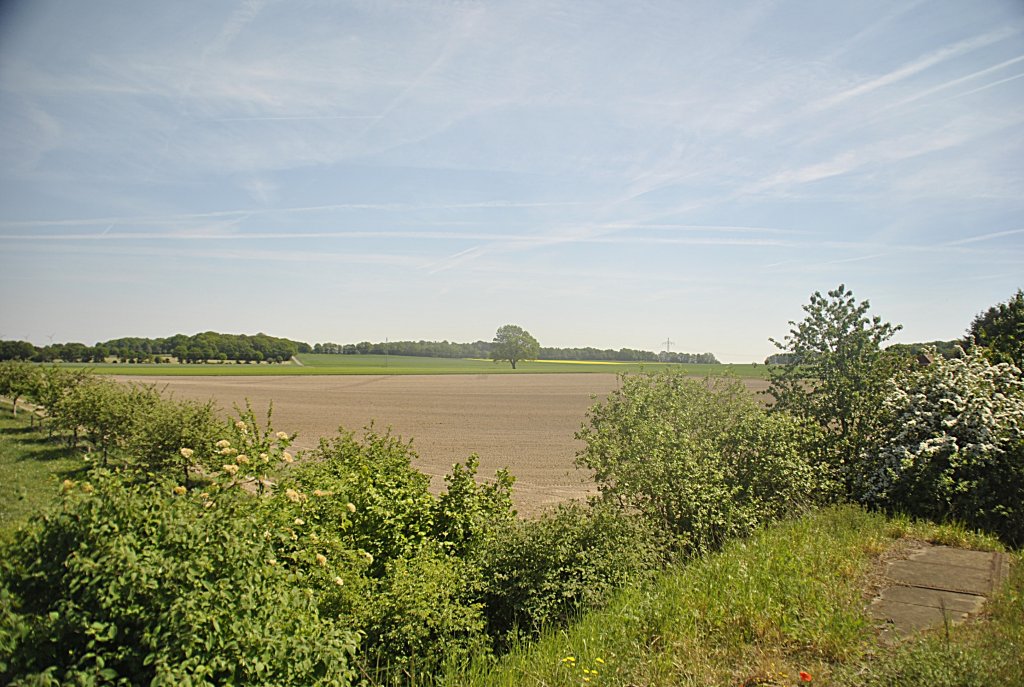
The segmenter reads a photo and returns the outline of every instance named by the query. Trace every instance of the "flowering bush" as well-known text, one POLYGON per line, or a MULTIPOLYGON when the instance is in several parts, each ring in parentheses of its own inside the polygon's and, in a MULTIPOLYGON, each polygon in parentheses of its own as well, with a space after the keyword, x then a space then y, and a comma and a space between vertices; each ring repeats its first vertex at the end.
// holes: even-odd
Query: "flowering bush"
POLYGON ((1012 544, 1024 544, 1024 380, 1019 369, 1008 363, 992 364, 980 349, 973 349, 959 359, 947 359, 936 356, 934 364, 904 374, 893 381, 884 402, 889 419, 875 446, 864 454, 859 497, 866 503, 936 520, 954 519, 997 533, 1012 544))
POLYGON ((259 535, 252 497, 238 489, 221 489, 215 483, 208 492, 187 494, 166 484, 133 484, 115 475, 96 471, 89 485, 66 484, 61 509, 37 520, 4 549, 0 564, 0 643, 6 658, 0 661, 0 682, 7 684, 87 684, 218 685, 222 684, 347 685, 356 676, 351 666, 358 639, 355 632, 321 613, 315 588, 296 583, 296 567, 278 564, 274 542, 259 535))

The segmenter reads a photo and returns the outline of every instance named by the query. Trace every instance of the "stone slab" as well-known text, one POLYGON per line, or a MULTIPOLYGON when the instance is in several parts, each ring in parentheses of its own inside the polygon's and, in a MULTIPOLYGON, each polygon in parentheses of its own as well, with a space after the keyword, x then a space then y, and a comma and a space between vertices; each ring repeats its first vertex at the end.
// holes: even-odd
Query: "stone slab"
POLYGON ((930 558, 933 562, 926 562, 920 559, 897 560, 889 565, 886 576, 897 584, 983 595, 990 594, 993 588, 991 564, 983 569, 959 566, 952 566, 930 558))
POLYGON ((998 553, 971 551, 944 546, 921 545, 907 552, 907 558, 888 563, 884 575, 890 582, 872 602, 869 610, 872 617, 879 622, 883 641, 894 641, 918 631, 942 627, 945 623, 956 624, 982 611, 986 598, 1008 577, 1009 557, 998 553))
POLYGON ((994 554, 989 552, 961 549, 945 546, 932 546, 911 554, 910 559, 931 563, 970 568, 988 571, 991 567, 994 554))
MULTIPOLYGON (((889 601, 877 600, 872 606, 872 615, 877 619, 885 623, 884 629, 899 636, 907 636, 913 633, 936 627, 941 627, 944 623, 944 614, 941 609, 929 606, 923 606, 889 601)), ((970 617, 968 613, 946 610, 945 617, 953 624, 961 622, 970 617)))
POLYGON ((883 601, 942 609, 963 613, 978 613, 982 608, 985 601, 985 596, 924 588, 904 586, 894 586, 883 590, 878 599, 883 601))

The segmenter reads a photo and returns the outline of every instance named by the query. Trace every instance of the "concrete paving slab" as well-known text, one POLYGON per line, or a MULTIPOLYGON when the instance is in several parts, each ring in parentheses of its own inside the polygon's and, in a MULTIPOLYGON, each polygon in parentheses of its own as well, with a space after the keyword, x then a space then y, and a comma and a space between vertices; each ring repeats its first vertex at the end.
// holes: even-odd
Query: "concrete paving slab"
POLYGON ((940 562, 927 562, 921 559, 893 561, 886 572, 886 576, 894 582, 903 585, 947 590, 980 595, 989 594, 992 590, 992 582, 991 567, 983 569, 947 565, 940 562))
POLYGON ((972 568, 982 570, 988 570, 991 566, 993 553, 989 552, 961 549, 945 546, 932 546, 915 551, 909 558, 920 560, 931 563, 939 563, 952 566, 972 568))
POLYGON ((883 590, 878 598, 882 601, 930 607, 964 613, 977 613, 981 611, 985 601, 984 596, 947 591, 906 586, 894 586, 883 590))
POLYGON ((890 561, 883 573, 888 582, 869 606, 869 613, 879 624, 883 641, 894 641, 919 631, 941 627, 946 623, 956 624, 980 613, 988 596, 999 587, 1008 574, 1009 557, 998 553, 972 551, 922 543, 907 550, 905 559, 890 561))
POLYGON ((961 623, 969 617, 968 613, 948 610, 944 612, 939 608, 879 600, 877 603, 872 604, 873 613, 884 618, 886 625, 885 629, 899 637, 904 637, 916 632, 932 628, 944 626, 944 616, 952 624, 961 623))

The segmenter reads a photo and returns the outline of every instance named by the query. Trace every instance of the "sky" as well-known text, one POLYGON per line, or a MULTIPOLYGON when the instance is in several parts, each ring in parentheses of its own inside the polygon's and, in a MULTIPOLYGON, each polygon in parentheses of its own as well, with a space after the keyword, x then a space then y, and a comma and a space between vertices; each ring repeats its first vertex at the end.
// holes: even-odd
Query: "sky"
POLYGON ((7 0, 0 10, 0 338, 48 343, 214 331, 282 336, 311 343, 398 340, 489 341, 501 324, 519 324, 545 345, 711 352, 724 362, 763 361, 813 294, 844 284, 886 321, 904 325, 897 342, 959 338, 977 313, 1011 297, 1024 283, 1024 6, 1020 0, 709 1, 686 0, 190 1, 182 2, 7 0))

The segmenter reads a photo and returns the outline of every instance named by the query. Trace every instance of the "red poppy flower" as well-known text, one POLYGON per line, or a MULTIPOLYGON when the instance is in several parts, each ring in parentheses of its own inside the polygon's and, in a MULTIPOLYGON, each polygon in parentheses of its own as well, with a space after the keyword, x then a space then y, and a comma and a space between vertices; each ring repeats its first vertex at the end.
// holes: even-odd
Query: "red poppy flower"
POLYGON ((799 671, 799 677, 802 682, 812 682, 812 675, 804 671, 799 671))

